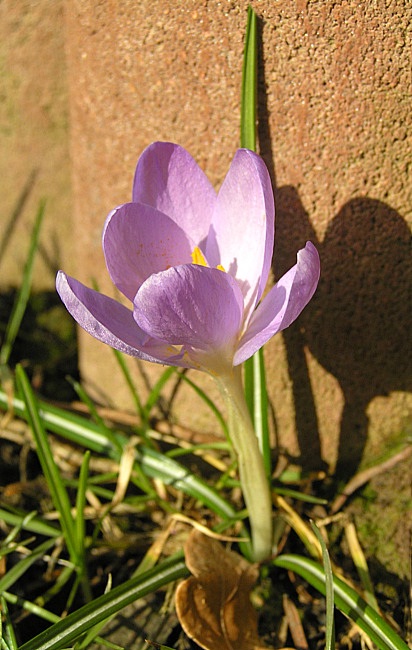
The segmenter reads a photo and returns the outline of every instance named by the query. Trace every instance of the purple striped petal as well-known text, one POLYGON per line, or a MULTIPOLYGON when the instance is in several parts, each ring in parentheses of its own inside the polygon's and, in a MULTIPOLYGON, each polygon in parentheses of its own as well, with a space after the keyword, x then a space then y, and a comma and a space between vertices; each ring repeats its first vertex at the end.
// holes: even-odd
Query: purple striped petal
POLYGON ((164 142, 155 142, 145 149, 139 159, 134 177, 132 201, 147 204, 166 214, 186 232, 191 240, 197 245, 201 244, 207 235, 216 201, 216 193, 211 183, 190 154, 178 145, 164 142))
POLYGON ((287 272, 268 293, 251 317, 248 329, 241 340, 234 358, 234 365, 238 365, 248 359, 270 339, 273 335, 289 326, 299 315, 314 294, 318 283, 320 272, 320 265, 318 252, 312 242, 307 242, 306 246, 298 252, 296 265, 287 272))
POLYGON ((238 149, 218 195, 192 157, 179 145, 157 142, 144 151, 136 167, 132 203, 121 205, 107 216, 103 234, 103 247, 108 271, 115 285, 134 305, 133 312, 112 299, 91 290, 59 271, 56 287, 68 310, 83 328, 96 338, 127 354, 157 363, 198 368, 217 374, 226 372, 248 358, 276 333, 292 323, 313 295, 319 278, 319 257, 310 241, 298 255, 297 264, 282 278, 255 310, 264 290, 271 265, 274 235, 274 203, 270 178, 263 160, 247 149, 238 149))
POLYGON ((274 203, 271 182, 267 169, 262 159, 254 153, 245 149, 241 149, 236 152, 228 173, 219 191, 210 233, 206 247, 207 256, 213 266, 222 265, 225 271, 237 279, 245 299, 246 318, 260 298, 266 285, 272 259, 274 236, 274 203))
POLYGON ((162 364, 189 367, 181 358, 182 355, 163 342, 154 340, 145 332, 139 328, 134 319, 132 311, 128 309, 116 301, 85 286, 81 283, 59 271, 56 280, 56 288, 68 311, 83 329, 95 338, 120 351, 143 360, 162 364))
POLYGON ((237 283, 225 273, 219 270, 195 265, 187 265, 173 268, 152 276, 142 285, 135 298, 134 318, 140 327, 150 335, 168 342, 173 345, 183 345, 186 349, 191 348, 210 353, 213 358, 223 356, 232 362, 234 351, 243 316, 243 299, 237 283))
POLYGON ((121 206, 108 215, 103 232, 103 247, 107 267, 112 280, 119 290, 132 301, 142 283, 152 274, 165 270, 170 267, 191 262, 191 254, 195 244, 189 240, 187 234, 167 216, 152 207, 136 203, 129 203, 121 206))

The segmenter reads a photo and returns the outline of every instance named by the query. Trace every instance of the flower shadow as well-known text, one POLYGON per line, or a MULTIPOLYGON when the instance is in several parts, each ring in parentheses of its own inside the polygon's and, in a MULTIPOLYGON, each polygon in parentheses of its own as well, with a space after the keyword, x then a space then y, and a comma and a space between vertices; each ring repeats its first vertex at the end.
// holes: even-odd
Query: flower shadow
MULTIPOLYGON (((270 172, 274 188, 276 209, 276 249, 273 272, 277 279, 296 262, 296 252, 309 239, 318 247, 321 263, 321 278, 314 297, 295 323, 283 332, 294 398, 296 427, 301 455, 300 464, 307 470, 324 468, 316 407, 305 355, 306 347, 322 366, 337 379, 343 392, 344 404, 341 415, 336 472, 336 478, 347 479, 355 473, 361 461, 368 435, 369 424, 367 408, 375 397, 388 395, 392 391, 412 391, 412 373, 408 362, 412 307, 412 276, 411 233, 404 219, 392 208, 383 202, 366 197, 354 198, 347 202, 330 222, 322 242, 318 238, 296 188, 292 186, 277 187, 265 77, 262 33, 265 21, 259 19, 258 120, 258 134, 261 152, 270 172)), ((336 409, 336 405, 330 404, 330 410, 336 409)))
POLYGON ((294 261, 295 251, 310 238, 318 248, 321 260, 321 279, 314 297, 297 322, 284 332, 290 376, 292 380, 296 413, 296 423, 303 460, 308 469, 321 465, 321 454, 315 405, 304 353, 306 346, 320 364, 338 380, 344 396, 344 405, 341 417, 336 475, 346 479, 355 472, 362 458, 368 434, 368 406, 375 397, 388 395, 391 391, 407 391, 412 389, 412 378, 408 361, 408 341, 410 336, 411 312, 412 259, 410 253, 411 235, 406 223, 396 211, 383 202, 365 197, 351 199, 339 211, 329 225, 322 243, 318 240, 296 189, 287 185, 276 189, 277 231, 280 253, 275 256, 275 277, 279 277, 294 261))

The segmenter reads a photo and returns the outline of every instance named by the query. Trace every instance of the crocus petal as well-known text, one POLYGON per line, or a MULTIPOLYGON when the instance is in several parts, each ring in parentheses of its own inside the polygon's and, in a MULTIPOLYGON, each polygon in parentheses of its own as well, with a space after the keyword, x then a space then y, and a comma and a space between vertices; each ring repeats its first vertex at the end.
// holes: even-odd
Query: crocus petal
POLYGON ((103 232, 103 246, 107 267, 113 282, 122 293, 132 301, 142 283, 152 274, 165 270, 170 267, 191 262, 191 254, 195 244, 189 240, 184 231, 173 221, 167 216, 152 207, 136 203, 129 203, 121 206, 108 215, 103 232))
POLYGON ((211 183, 190 154, 178 145, 165 142, 155 142, 145 149, 138 162, 134 178, 132 200, 150 205, 165 213, 179 225, 198 246, 206 237, 208 232, 216 199, 216 193, 211 183))
POLYGON ((307 242, 306 246, 298 252, 296 265, 287 272, 268 293, 251 317, 248 329, 241 340, 234 358, 234 365, 238 365, 250 357, 268 341, 273 335, 289 326, 299 315, 314 294, 318 283, 320 271, 319 255, 315 247, 311 242, 307 242))
POLYGON ((134 316, 138 325, 150 335, 168 342, 173 345, 181 345, 211 352, 211 355, 224 355, 230 358, 231 363, 238 334, 242 322, 243 308, 243 299, 237 283, 229 276, 220 270, 194 265, 186 265, 172 268, 164 272, 152 276, 142 285, 134 300, 135 305, 134 316))
POLYGON ((238 280, 245 299, 246 320, 262 294, 267 281, 273 252, 274 230, 274 202, 271 182, 266 166, 261 158, 249 150, 241 149, 236 152, 230 168, 218 194, 216 206, 206 247, 206 253, 210 262, 214 266, 221 264, 226 271, 238 280))
POLYGON ((83 285, 83 284, 59 271, 56 280, 56 289, 69 312, 83 329, 97 339, 126 354, 151 362, 188 367, 181 359, 181 354, 177 354, 165 343, 154 340, 138 327, 133 317, 133 312, 118 302, 83 285))

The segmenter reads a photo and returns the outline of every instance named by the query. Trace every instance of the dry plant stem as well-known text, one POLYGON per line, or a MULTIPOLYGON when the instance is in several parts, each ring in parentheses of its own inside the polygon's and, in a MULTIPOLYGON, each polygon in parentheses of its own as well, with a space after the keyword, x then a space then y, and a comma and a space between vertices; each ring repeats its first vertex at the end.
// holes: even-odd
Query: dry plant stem
POLYGON ((412 453, 412 446, 409 445, 387 460, 377 465, 362 471, 357 474, 348 482, 343 491, 342 494, 338 495, 331 507, 331 514, 335 514, 342 508, 349 496, 350 496, 357 490, 374 477, 394 467, 397 463, 402 462, 408 458, 412 453))
POLYGON ((230 438, 238 459, 239 475, 245 503, 248 511, 252 537, 253 557, 254 561, 261 561, 270 556, 272 549, 272 509, 270 491, 266 477, 263 460, 245 399, 243 390, 240 367, 234 367, 230 373, 220 375, 217 380, 227 406, 230 438))
POLYGON ((288 598, 286 594, 283 594, 283 608, 287 619, 288 625, 295 647, 301 650, 308 650, 309 647, 305 635, 298 611, 293 602, 288 598))

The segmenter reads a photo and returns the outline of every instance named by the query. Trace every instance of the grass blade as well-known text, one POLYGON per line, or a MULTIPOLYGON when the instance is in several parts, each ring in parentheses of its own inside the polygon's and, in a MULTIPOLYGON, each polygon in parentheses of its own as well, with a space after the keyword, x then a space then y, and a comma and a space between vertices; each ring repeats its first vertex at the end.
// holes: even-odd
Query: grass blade
MULTIPOLYGON (((40 400, 36 400, 38 407, 38 414, 43 426, 49 431, 100 454, 105 454, 112 459, 116 459, 119 456, 113 446, 105 434, 97 424, 84 417, 49 404, 40 400)), ((14 398, 10 400, 6 392, 0 390, 0 408, 6 411, 11 407, 16 415, 28 421, 28 411, 25 403, 22 399, 14 398)), ((123 444, 127 444, 127 437, 116 433, 118 440, 123 444)))
POLYGON ((145 420, 148 421, 149 419, 151 410, 158 401, 162 390, 165 385, 170 378, 176 373, 176 367, 171 366, 166 368, 160 377, 156 382, 149 395, 144 408, 145 420))
MULTIPOLYGON (((238 515, 230 504, 216 491, 182 465, 158 451, 141 446, 136 452, 136 460, 145 473, 151 478, 160 478, 164 483, 172 485, 200 501, 225 520, 237 521, 238 515)), ((81 416, 76 415, 54 406, 49 405, 45 402, 39 401, 39 408, 36 414, 41 424, 50 431, 93 451, 104 454, 115 460, 120 461, 120 455, 100 431, 95 423, 81 416)), ((24 402, 17 398, 13 398, 11 405, 15 412, 24 419, 29 420, 29 414, 24 402)), ((0 407, 7 409, 9 405, 7 395, 0 390, 0 407)), ((121 437, 117 434, 125 447, 128 440, 126 436, 121 437)))
MULTIPOLYGON (((337 577, 333 575, 335 605, 339 610, 358 625, 364 631, 380 650, 408 650, 408 646, 380 615, 353 589, 337 577)), ((274 565, 294 572, 301 576, 322 594, 326 594, 325 581, 325 575, 322 565, 303 556, 291 555, 281 555, 274 560, 274 565)))
POLYGON ((61 650, 68 647, 95 625, 118 612, 127 605, 167 584, 190 575, 185 565, 182 555, 178 554, 162 563, 153 569, 121 584, 110 591, 72 613, 20 647, 19 650, 61 650))
MULTIPOLYGON (((243 63, 241 106, 241 133, 240 142, 241 146, 256 152, 257 60, 258 56, 257 43, 257 18, 253 9, 249 5, 243 63)), ((245 396, 259 442, 259 446, 264 459, 264 463, 267 477, 271 477, 271 454, 269 437, 268 406, 263 350, 261 348, 252 358, 247 360, 244 365, 245 396)))
POLYGON ((269 481, 271 474, 271 452, 269 434, 268 409, 268 401, 266 385, 266 376, 264 362, 263 349, 260 349, 249 359, 244 363, 245 389, 245 395, 249 410, 251 414, 254 427, 259 443, 259 447, 263 456, 266 475, 269 481))
POLYGON ((69 381, 77 394, 81 402, 86 406, 91 417, 97 425, 114 447, 119 449, 120 453, 122 449, 122 445, 113 432, 105 423, 103 419, 98 412, 96 406, 83 387, 80 382, 69 378, 69 381))
POLYGON ((6 601, 13 605, 17 605, 26 611, 47 621, 51 623, 59 622, 60 617, 53 613, 31 602, 17 596, 6 591, 2 595, 6 601))
POLYGON ((22 321, 29 297, 31 288, 31 284, 35 255, 37 250, 40 230, 45 210, 45 201, 41 201, 36 215, 31 237, 29 252, 24 269, 21 287, 16 298, 6 330, 4 341, 0 350, 0 366, 7 365, 12 349, 15 340, 22 321))
POLYGON ((37 513, 36 510, 28 513, 18 522, 6 537, 0 544, 0 553, 9 545, 13 543, 21 531, 24 525, 28 523, 35 517, 37 513))
POLYGON ((84 510, 86 503, 86 495, 88 475, 90 456, 90 451, 86 451, 80 470, 76 500, 76 512, 74 526, 77 551, 78 555, 81 556, 84 550, 85 530, 84 510))
POLYGON ((319 530, 315 524, 311 522, 312 529, 314 532, 320 544, 322 551, 322 556, 325 579, 326 612, 326 629, 325 650, 333 650, 335 643, 334 605, 334 591, 332 567, 327 547, 323 538, 319 530))
POLYGON ((144 411, 139 395, 137 391, 130 372, 125 359, 123 355, 120 351, 113 349, 114 354, 120 369, 123 375, 135 405, 136 411, 139 415, 143 422, 145 416, 144 411))
POLYGON ((0 519, 9 525, 15 526, 20 529, 37 534, 55 538, 61 535, 61 530, 39 519, 29 519, 26 513, 22 514, 14 512, 10 512, 0 508, 0 519))
POLYGON ((278 495, 285 496, 306 503, 321 505, 327 505, 329 500, 319 497, 318 497, 291 489, 287 488, 280 487, 277 485, 272 486, 273 492, 278 495))
MULTIPOLYGON (((139 449, 139 461, 142 468, 149 477, 161 479, 165 484, 172 485, 186 494, 195 498, 218 515, 229 524, 239 520, 239 515, 228 502, 223 499, 218 491, 208 485, 200 478, 190 472, 187 468, 161 453, 151 449, 139 449)), ((247 558, 251 558, 252 554, 251 542, 240 542, 239 546, 242 552, 247 558)), ((247 531, 243 528, 240 534, 243 537, 248 537, 247 531)))
POLYGON ((257 19, 254 11, 250 5, 248 9, 246 33, 242 77, 241 104, 241 119, 240 138, 241 146, 256 151, 256 109, 257 87, 257 19))
POLYGON ((10 588, 27 570, 33 563, 46 554, 49 549, 54 545, 55 541, 54 539, 48 539, 36 548, 28 555, 21 560, 7 571, 0 580, 0 593, 2 593, 10 588))
POLYGON ((368 567, 367 562, 357 536, 356 529, 352 521, 345 526, 345 532, 346 538, 352 558, 363 586, 365 597, 369 605, 379 612, 379 607, 374 592, 374 590, 368 567))
POLYGON ((168 485, 172 485, 177 489, 199 500, 213 511, 224 519, 231 519, 236 520, 237 516, 232 506, 220 496, 220 494, 195 475, 190 472, 187 468, 161 453, 151 449, 139 449, 138 454, 139 461, 144 471, 152 478, 158 478, 168 485))
POLYGON ((210 409, 213 413, 218 421, 224 433, 227 440, 229 439, 229 434, 227 424, 220 411, 215 404, 200 387, 191 380, 187 375, 182 373, 180 375, 183 381, 187 383, 205 403, 210 409))
POLYGON ((4 623, 2 622, 0 629, 0 635, 1 647, 7 648, 7 650, 17 650, 17 643, 14 631, 8 610, 7 603, 2 594, 0 600, 0 610, 4 619, 4 623))
POLYGON ((41 466, 49 487, 54 505, 60 516, 60 522, 70 556, 73 563, 77 566, 79 559, 77 550, 74 526, 69 498, 54 460, 53 454, 40 416, 37 403, 28 379, 22 367, 17 365, 16 370, 16 378, 18 387, 26 405, 27 416, 35 441, 36 449, 41 466))

